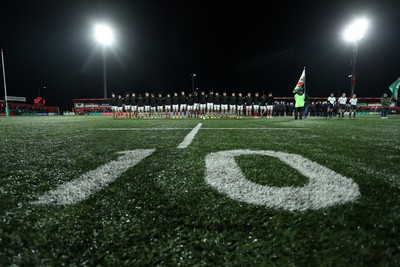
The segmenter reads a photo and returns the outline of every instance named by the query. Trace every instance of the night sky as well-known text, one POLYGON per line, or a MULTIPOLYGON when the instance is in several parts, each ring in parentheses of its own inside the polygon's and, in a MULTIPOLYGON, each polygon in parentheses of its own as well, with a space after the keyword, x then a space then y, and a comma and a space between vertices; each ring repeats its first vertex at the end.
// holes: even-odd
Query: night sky
MULTIPOLYGON (((192 83, 190 73, 196 73, 195 87, 207 91, 211 89, 230 92, 263 92, 273 91, 276 96, 290 96, 304 66, 307 72, 307 91, 310 96, 326 96, 331 92, 350 92, 350 84, 352 44, 345 42, 341 36, 344 29, 354 18, 363 17, 370 19, 370 28, 360 43, 357 61, 358 82, 355 92, 360 96, 380 96, 384 92, 390 92, 387 87, 400 76, 400 1, 276 1, 272 3, 264 1, 240 1, 236 3, 229 1, 151 1, 78 1, 40 0, 34 1, 6 0, 1 3, 0 16, 0 46, 5 50, 6 77, 9 96, 27 96, 27 102, 32 103, 40 87, 47 86, 40 92, 49 105, 58 105, 62 110, 72 107, 72 98, 103 97, 103 85, 101 49, 94 37, 94 26, 98 23, 108 23, 115 31, 115 43, 110 47, 107 60, 108 74, 108 91, 123 93, 128 91, 142 93, 146 91, 166 93, 181 90, 191 91, 192 83)), ((1 95, 5 94, 1 85, 1 95)))

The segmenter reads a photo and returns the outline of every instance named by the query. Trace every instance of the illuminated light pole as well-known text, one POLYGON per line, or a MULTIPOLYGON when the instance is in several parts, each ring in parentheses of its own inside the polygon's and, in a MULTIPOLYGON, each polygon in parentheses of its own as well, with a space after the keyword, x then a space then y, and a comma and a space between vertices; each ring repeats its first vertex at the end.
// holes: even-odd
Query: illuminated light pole
POLYGON ((367 30, 369 22, 365 19, 358 19, 353 22, 344 32, 343 36, 346 41, 353 42, 353 47, 351 64, 352 68, 351 83, 351 93, 350 98, 354 93, 354 91, 356 83, 356 63, 358 52, 358 48, 359 42, 364 36, 366 30, 367 30))
POLYGON ((2 66, 3 78, 4 87, 5 99, 5 111, 7 118, 9 115, 8 100, 6 84, 5 70, 4 57, 3 49, 1 49, 2 66))
POLYGON ((113 35, 111 30, 108 26, 104 25, 98 25, 97 27, 96 25, 95 33, 97 41, 103 46, 102 52, 103 62, 103 78, 104 94, 104 98, 107 98, 107 81, 106 68, 107 48, 108 45, 112 44, 113 40, 113 35))
POLYGON ((194 96, 194 80, 196 76, 196 74, 194 73, 191 74, 192 80, 192 93, 194 96))

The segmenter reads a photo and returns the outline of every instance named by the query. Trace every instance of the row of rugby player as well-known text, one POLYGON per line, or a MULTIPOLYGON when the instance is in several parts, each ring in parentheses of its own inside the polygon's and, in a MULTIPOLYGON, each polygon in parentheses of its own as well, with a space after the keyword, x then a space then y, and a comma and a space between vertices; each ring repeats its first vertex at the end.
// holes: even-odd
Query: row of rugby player
POLYGON ((187 96, 183 90, 179 96, 177 92, 172 95, 168 94, 164 97, 159 93, 157 97, 153 94, 145 93, 145 96, 133 94, 126 94, 124 98, 119 94, 117 98, 113 92, 110 102, 113 111, 114 119, 122 116, 124 108, 126 112, 126 117, 155 117, 160 116, 165 112, 165 117, 175 116, 190 117, 219 116, 220 113, 222 117, 249 116, 256 115, 265 113, 267 118, 272 117, 272 113, 274 101, 271 91, 268 96, 257 93, 253 96, 249 93, 244 97, 239 93, 232 93, 229 97, 225 91, 221 96, 218 92, 211 91, 206 95, 203 91, 199 94, 196 92, 187 96))

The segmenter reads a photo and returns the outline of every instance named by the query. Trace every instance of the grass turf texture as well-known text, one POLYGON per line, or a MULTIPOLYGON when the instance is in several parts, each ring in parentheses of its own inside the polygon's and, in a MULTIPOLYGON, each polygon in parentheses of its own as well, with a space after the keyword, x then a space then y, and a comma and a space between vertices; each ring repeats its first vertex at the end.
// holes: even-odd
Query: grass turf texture
MULTIPOLYGON (((290 118, 226 120, 209 119, 205 120, 113 120, 108 117, 83 117, 25 117, 1 118, 0 177, 0 265, 75 266, 189 265, 286 266, 399 266, 400 262, 400 142, 400 117, 391 117, 387 121, 375 116, 360 116, 357 120, 312 118, 298 122, 290 118), (361 197, 355 202, 315 211, 291 212, 238 202, 218 192, 206 184, 204 179, 205 157, 208 153, 233 149, 274 150, 301 155, 352 179, 360 186, 361 197), (114 182, 88 199, 75 205, 57 206, 43 206, 30 204, 47 191, 117 158, 117 151, 156 148, 154 153, 124 173, 114 182), (204 123, 192 143, 185 149, 176 149, 184 138, 199 122, 204 123), (186 128, 181 130, 97 131, 98 128, 186 128), (207 129, 208 128, 246 128, 241 130, 207 129), (267 127, 280 129, 252 130, 247 128, 259 128, 267 127)), ((277 159, 265 156, 248 155, 238 157, 237 162, 249 180, 262 184, 277 186, 301 186, 308 182, 306 178, 277 159)))

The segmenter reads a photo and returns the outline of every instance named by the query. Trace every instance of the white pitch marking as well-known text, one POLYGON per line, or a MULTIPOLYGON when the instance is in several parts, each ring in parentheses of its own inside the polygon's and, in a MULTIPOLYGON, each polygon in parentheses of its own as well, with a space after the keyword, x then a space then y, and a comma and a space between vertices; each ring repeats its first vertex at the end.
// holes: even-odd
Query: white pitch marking
POLYGON ((193 129, 184 139, 178 146, 179 149, 183 149, 188 147, 190 145, 194 138, 197 133, 201 127, 202 125, 202 123, 198 123, 196 127, 194 128, 193 129))
MULTIPOLYGON (((159 131, 166 130, 188 130, 193 128, 97 128, 95 129, 91 129, 89 130, 102 131, 146 131, 161 130, 159 131)), ((248 128, 250 127, 244 128, 236 128, 232 127, 224 128, 223 127, 207 128, 202 127, 201 129, 204 130, 285 130, 300 129, 298 130, 310 129, 305 127, 299 128, 248 128)))
POLYGON ((193 128, 156 128, 152 127, 154 128, 99 128, 91 129, 89 130, 108 131, 145 131, 162 130, 188 130, 193 128))
POLYGON ((206 182, 220 192, 227 195, 233 199, 247 203, 288 210, 315 210, 356 200, 360 195, 359 189, 358 185, 348 178, 337 173, 330 169, 299 155, 273 151, 231 150, 211 153, 206 156, 206 182), (279 159, 305 176, 309 179, 308 184, 302 187, 281 187, 261 185, 247 180, 245 176, 235 160, 235 157, 242 155, 263 155, 275 157, 279 159))
POLYGON ((253 128, 249 127, 245 128, 241 128, 237 127, 238 128, 233 127, 227 128, 219 127, 221 128, 207 128, 203 127, 202 130, 288 130, 297 129, 309 129, 304 127, 300 128, 288 128, 290 127, 284 128, 253 128))
POLYGON ((91 195, 99 191, 106 186, 117 179, 125 171, 139 163, 143 159, 151 155, 156 149, 137 149, 134 150, 119 152, 121 155, 115 160, 101 166, 94 170, 88 172, 76 179, 65 183, 61 185, 57 188, 49 191, 38 199, 34 204, 54 204, 59 205, 74 204, 86 199, 91 195))

